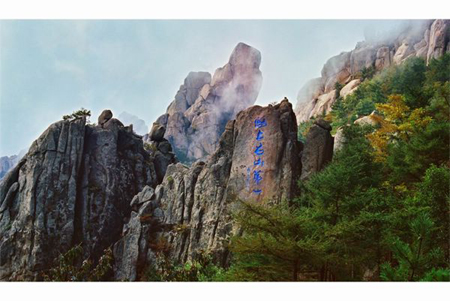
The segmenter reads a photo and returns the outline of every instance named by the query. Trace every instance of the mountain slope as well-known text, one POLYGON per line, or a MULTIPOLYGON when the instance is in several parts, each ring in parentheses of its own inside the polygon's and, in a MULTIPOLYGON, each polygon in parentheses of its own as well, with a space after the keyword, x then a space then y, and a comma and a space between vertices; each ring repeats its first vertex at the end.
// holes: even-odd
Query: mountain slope
POLYGON ((378 72, 392 65, 398 65, 412 57, 424 58, 427 64, 434 58, 438 58, 450 50, 450 20, 436 20, 431 21, 413 22, 395 37, 382 40, 361 42, 356 45, 355 49, 349 52, 344 52, 329 59, 325 64, 321 72, 321 77, 308 81, 301 89, 298 94, 295 112, 299 123, 330 112, 332 106, 339 96, 345 97, 354 92, 360 83, 368 74, 378 72), (341 91, 336 93, 337 86, 341 91))

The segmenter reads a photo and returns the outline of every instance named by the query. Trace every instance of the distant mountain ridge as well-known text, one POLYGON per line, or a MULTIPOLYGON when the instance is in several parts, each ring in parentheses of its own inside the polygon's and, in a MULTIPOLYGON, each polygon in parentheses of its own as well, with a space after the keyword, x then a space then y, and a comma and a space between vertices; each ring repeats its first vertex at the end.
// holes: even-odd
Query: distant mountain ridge
POLYGON ((26 154, 27 150, 28 149, 24 149, 20 151, 18 155, 6 156, 0 157, 0 181, 7 173, 10 169, 17 165, 17 164, 22 157, 26 154))
POLYGON ((395 36, 385 39, 359 42, 352 51, 344 52, 330 58, 325 64, 321 72, 321 77, 310 80, 299 91, 295 108, 295 114, 299 123, 330 112, 333 104, 336 100, 335 84, 338 83, 343 86, 339 96, 344 97, 354 92, 357 88, 361 81, 362 71, 368 71, 378 72, 392 65, 397 65, 401 64, 410 57, 422 57, 427 63, 434 58, 438 58, 450 50, 450 20, 424 20, 412 22, 395 36))

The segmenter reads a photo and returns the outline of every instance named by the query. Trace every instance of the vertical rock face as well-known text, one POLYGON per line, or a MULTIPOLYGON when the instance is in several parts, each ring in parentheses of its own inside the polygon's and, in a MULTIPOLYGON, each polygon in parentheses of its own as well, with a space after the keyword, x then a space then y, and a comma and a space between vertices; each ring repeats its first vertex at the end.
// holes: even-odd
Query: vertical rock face
POLYGON ((28 153, 19 163, 4 179, 0 186, 0 202, 2 202, 0 217, 0 279, 34 279, 36 270, 44 269, 57 255, 57 250, 67 250, 72 243, 75 231, 74 220, 77 195, 77 181, 81 164, 84 145, 85 119, 72 122, 64 121, 53 124, 33 143, 28 153))
POLYGON ((277 202, 283 198, 287 199, 293 196, 300 169, 300 158, 301 144, 297 140, 297 129, 295 115, 292 110, 292 104, 285 100, 275 106, 263 107, 255 106, 239 113, 234 124, 234 146, 230 176, 228 182, 228 190, 232 191, 241 199, 269 200, 277 202), (259 170, 261 178, 257 180, 259 170), (254 193, 260 189, 261 193, 254 193))
POLYGON ((321 119, 314 122, 307 135, 302 157, 302 165, 301 180, 305 181, 313 174, 321 170, 327 163, 331 161, 333 154, 333 146, 334 140, 330 133, 331 127, 328 122, 321 119))
MULTIPOLYGON (((298 122, 302 122, 329 112, 336 99, 332 93, 336 83, 346 86, 351 83, 353 92, 357 87, 355 80, 359 79, 363 68, 373 68, 378 72, 392 65, 397 65, 401 64, 410 57, 422 57, 428 64, 432 58, 437 58, 450 51, 450 33, 449 28, 450 20, 414 21, 395 37, 383 40, 359 42, 352 51, 342 53, 329 59, 323 67, 320 78, 306 83, 299 93, 295 112, 298 122)), ((352 93, 346 93, 343 97, 352 93)))
POLYGON ((123 238, 114 246, 116 259, 115 274, 117 280, 133 280, 148 265, 152 265, 157 251, 154 246, 163 241, 170 245, 170 258, 182 262, 194 256, 203 249, 213 253, 219 263, 226 264, 228 258, 227 243, 233 230, 233 224, 229 213, 238 206, 237 198, 262 202, 277 202, 284 198, 289 198, 294 195, 301 170, 300 156, 302 145, 297 140, 297 125, 291 104, 286 100, 274 106, 263 107, 255 106, 241 112, 237 115, 236 119, 228 122, 220 139, 218 147, 207 163, 198 161, 189 168, 179 163, 170 165, 162 182, 142 207, 134 209, 132 220, 124 228, 123 238), (157 217, 146 221, 144 212, 150 212, 157 217), (264 153, 254 153, 261 142, 264 153), (165 229, 159 233, 148 229, 165 229), (263 133, 258 136, 263 139, 257 140, 259 129, 263 133), (155 213, 156 207, 163 210, 155 213), (253 192, 259 188, 262 192, 253 192))
POLYGON ((295 107, 295 113, 298 119, 304 120, 308 120, 315 105, 311 100, 316 100, 321 93, 324 89, 324 85, 322 82, 322 78, 320 77, 308 81, 300 90, 297 96, 297 103, 295 107))
POLYGON ((171 143, 178 158, 183 162, 192 162, 198 159, 203 159, 214 152, 217 147, 220 136, 224 130, 226 123, 235 117, 238 112, 254 104, 261 88, 262 76, 259 67, 261 60, 261 55, 259 51, 243 43, 239 43, 233 51, 227 64, 216 70, 212 78, 208 72, 191 72, 188 76, 175 97, 174 101, 170 104, 165 114, 156 121, 166 127, 165 137, 171 143))
POLYGON ((102 254, 103 250, 119 239, 124 221, 131 214, 130 201, 145 185, 156 186, 156 177, 151 156, 143 149, 143 140, 106 111, 102 115, 100 126, 87 125, 85 118, 69 121, 60 121, 50 126, 32 145, 28 153, 4 179, 0 184, 0 280, 40 279, 42 271, 48 268, 59 254, 66 251, 75 244, 82 243, 86 255, 95 260, 102 254))
POLYGON ((427 62, 434 58, 437 58, 441 56, 446 52, 450 51, 449 42, 450 44, 450 37, 449 28, 450 20, 437 20, 431 25, 428 43, 427 62))
POLYGON ((151 131, 148 135, 145 135, 143 140, 146 144, 146 146, 152 154, 158 184, 161 183, 166 172, 167 168, 170 164, 179 162, 172 150, 172 147, 168 140, 164 138, 165 132, 166 131, 165 127, 160 124, 156 122, 154 122, 151 131))

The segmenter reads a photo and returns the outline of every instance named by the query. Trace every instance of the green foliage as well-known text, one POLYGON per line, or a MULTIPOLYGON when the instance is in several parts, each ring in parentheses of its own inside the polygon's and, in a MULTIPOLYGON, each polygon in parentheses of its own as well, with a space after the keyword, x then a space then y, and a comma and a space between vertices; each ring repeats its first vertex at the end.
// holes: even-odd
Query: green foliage
POLYGON ((304 211, 308 209, 298 209, 291 207, 285 202, 273 205, 267 205, 249 202, 240 202, 242 209, 236 213, 235 217, 245 234, 233 238, 230 248, 241 260, 231 268, 240 281, 244 279, 256 281, 295 281, 299 279, 300 275, 304 275, 316 270, 316 263, 323 254, 325 246, 321 243, 319 225, 304 211))
POLYGON ((92 260, 83 258, 83 249, 81 245, 77 245, 58 257, 55 261, 55 266, 44 273, 44 281, 103 281, 108 280, 111 275, 112 271, 113 257, 111 249, 106 249, 104 254, 103 254, 95 265, 92 260))
POLYGON ((444 263, 444 256, 441 248, 435 247, 431 238, 431 234, 433 230, 434 224, 432 220, 426 213, 422 213, 410 223, 410 233, 411 239, 409 243, 401 240, 399 237, 394 237, 391 241, 391 249, 393 252, 393 256, 397 266, 392 267, 391 263, 384 263, 381 268, 381 279, 389 281, 412 281, 445 276, 440 272, 436 273, 434 265, 438 266, 444 263))
POLYGON ((356 105, 355 110, 357 115, 360 116, 364 116, 368 115, 374 111, 375 110, 375 106, 374 102, 370 99, 366 98, 367 99, 363 99, 356 105))
POLYGON ((168 183, 170 184, 174 183, 174 181, 173 177, 169 175, 167 178, 168 183))
POLYGON ((195 259, 187 261, 185 264, 177 264, 168 258, 167 254, 159 253, 158 252, 156 265, 153 265, 146 270, 144 277, 146 281, 162 281, 166 282, 177 281, 200 281, 204 282, 209 281, 219 281, 224 270, 214 264, 211 255, 205 252, 199 252, 195 259))
POLYGON ((340 93, 341 89, 345 86, 341 84, 342 83, 336 82, 335 85, 335 97, 337 100, 340 96, 340 93))
POLYGON ((369 67, 363 67, 363 68, 360 72, 361 77, 361 81, 366 81, 364 80, 370 79, 374 76, 376 71, 373 65, 369 67))
POLYGON ((91 111, 83 108, 79 109, 81 110, 75 111, 69 115, 65 115, 63 116, 63 120, 67 120, 71 121, 80 119, 85 118, 89 119, 89 118, 91 115, 91 111))
POLYGON ((308 134, 309 130, 313 123, 312 119, 308 121, 302 122, 298 125, 298 140, 304 143, 305 143, 307 134, 308 134))
MULTIPOLYGON (((222 279, 244 281, 354 280, 419 281, 450 281, 450 158, 450 53, 437 60, 432 60, 427 67, 421 58, 412 58, 400 66, 395 66, 374 76, 374 70, 366 69, 362 72, 362 82, 356 91, 344 99, 338 97, 331 113, 333 128, 341 127, 345 138, 342 149, 335 154, 331 163, 320 172, 315 174, 305 183, 300 183, 301 193, 299 198, 271 206, 243 201, 235 218, 244 233, 233 237, 230 249, 233 253, 233 260, 230 268, 222 274, 222 279), (374 110, 378 111, 374 117, 377 126, 358 126, 353 124, 357 118, 369 114, 374 110)), ((299 124, 299 139, 304 140, 311 122, 299 124)), ((336 85, 337 92, 341 87, 336 85)))
POLYGON ((155 144, 151 143, 144 142, 144 149, 148 152, 153 153, 157 151, 157 146, 155 144))
POLYGON ((430 62, 425 74, 426 78, 426 86, 432 86, 435 82, 444 83, 450 81, 450 53, 447 53, 439 59, 432 59, 430 62))
POLYGON ((423 59, 419 58, 410 58, 403 64, 399 66, 393 66, 376 75, 369 68, 363 69, 368 75, 361 78, 364 79, 355 92, 339 102, 339 99, 333 108, 333 126, 338 127, 352 122, 360 117, 371 113, 371 108, 375 108, 376 104, 385 103, 390 95, 396 94, 404 96, 406 105, 412 110, 429 105, 432 98, 436 97, 436 93, 440 93, 445 98, 449 100, 448 95, 449 87, 442 88, 449 81, 450 71, 450 54, 446 54, 437 60, 432 60, 427 67, 423 59))
POLYGON ((338 151, 330 164, 322 171, 312 176, 308 182, 301 184, 301 196, 293 201, 269 206, 242 201, 240 210, 234 215, 244 234, 233 237, 230 248, 233 254, 232 266, 221 275, 222 279, 228 281, 266 281, 335 280, 448 281, 449 219, 449 187, 450 175, 448 167, 431 165, 420 180, 412 184, 409 190, 401 184, 388 181, 392 172, 388 165, 375 160, 374 150, 365 136, 375 129, 370 127, 350 126, 343 128, 345 140, 342 150, 338 151))

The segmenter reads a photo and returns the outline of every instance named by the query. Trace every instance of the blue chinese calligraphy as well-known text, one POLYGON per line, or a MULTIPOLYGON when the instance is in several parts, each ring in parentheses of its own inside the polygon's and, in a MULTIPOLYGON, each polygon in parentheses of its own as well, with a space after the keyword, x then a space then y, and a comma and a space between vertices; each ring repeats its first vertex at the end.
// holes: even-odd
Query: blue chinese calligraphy
POLYGON ((253 179, 256 184, 259 185, 262 180, 261 171, 262 170, 255 170, 253 173, 253 179))
POLYGON ((256 138, 257 141, 260 141, 264 139, 263 135, 263 131, 259 130, 258 131, 256 138))
POLYGON ((260 143, 260 144, 256 146, 256 148, 254 152, 257 156, 262 156, 264 153, 264 151, 262 143, 260 143))
MULTIPOLYGON (((264 137, 264 133, 262 129, 267 126, 267 122, 265 118, 258 118, 254 120, 255 131, 257 129, 255 139, 257 143, 253 151, 255 157, 253 167, 253 171, 252 184, 253 188, 251 191, 256 195, 260 196, 263 192, 262 187, 261 189, 263 178, 263 171, 262 167, 264 167, 264 159, 263 161, 264 149, 263 143, 264 137)), ((250 168, 247 168, 247 187, 250 188, 250 168)))
POLYGON ((262 157, 258 157, 254 162, 254 166, 259 166, 263 167, 264 165, 264 161, 260 158, 262 157))
POLYGON ((253 192, 258 195, 260 195, 262 192, 262 190, 260 189, 254 189, 253 192))
POLYGON ((263 127, 267 126, 267 122, 266 122, 265 118, 261 119, 257 118, 259 119, 255 119, 254 124, 255 124, 255 128, 258 129, 262 128, 263 127))

